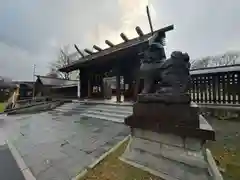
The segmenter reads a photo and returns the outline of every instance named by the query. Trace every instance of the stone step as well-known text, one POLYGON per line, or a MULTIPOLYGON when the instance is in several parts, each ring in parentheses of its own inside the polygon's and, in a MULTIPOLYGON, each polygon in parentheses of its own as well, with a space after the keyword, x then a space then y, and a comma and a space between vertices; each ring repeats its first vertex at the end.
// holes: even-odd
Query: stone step
POLYGON ((61 106, 62 107, 67 107, 71 106, 75 107, 81 105, 85 105, 82 103, 77 103, 79 104, 75 103, 66 103, 61 106))
POLYGON ((91 106, 87 105, 83 105, 85 104, 79 106, 79 103, 78 105, 70 103, 67 104, 65 104, 56 108, 55 110, 58 111, 65 112, 75 110, 82 109, 86 108, 85 109, 91 106))
POLYGON ((116 122, 123 123, 124 121, 124 119, 122 118, 111 117, 107 117, 103 115, 99 115, 88 113, 82 113, 81 116, 84 117, 97 118, 98 119, 111 121, 116 122))
POLYGON ((112 109, 127 110, 132 111, 132 106, 125 106, 121 105, 123 106, 119 105, 97 105, 94 107, 103 107, 108 109, 112 109))
POLYGON ((127 115, 131 115, 132 113, 132 111, 130 110, 114 109, 108 109, 104 107, 101 108, 95 107, 89 109, 93 111, 106 112, 110 113, 114 113, 118 114, 116 113, 127 115))
POLYGON ((69 103, 70 104, 64 104, 60 106, 57 108, 55 109, 63 109, 68 108, 66 109, 70 108, 75 107, 75 106, 69 103))
POLYGON ((59 111, 57 110, 62 111, 68 111, 77 110, 86 109, 89 107, 65 107, 61 108, 63 107, 59 107, 55 109, 55 110, 59 111))
POLYGON ((132 107, 130 106, 109 105, 101 104, 93 105, 91 104, 77 103, 68 103, 55 109, 55 111, 60 112, 75 112, 73 113, 79 112, 79 115, 83 117, 87 117, 94 118, 111 121, 123 123, 125 118, 130 115, 132 114, 132 107))
POLYGON ((94 104, 80 103, 66 103, 61 106, 62 107, 74 106, 74 107, 86 105, 84 106, 104 106, 110 108, 119 108, 128 109, 132 107, 133 106, 118 105, 111 104, 113 105, 109 104, 94 104))
POLYGON ((102 115, 107 117, 122 118, 123 119, 127 117, 129 115, 123 114, 118 114, 114 112, 110 113, 109 112, 101 111, 87 110, 86 113, 96 115, 102 115))
POLYGON ((93 110, 100 111, 112 112, 128 114, 128 115, 132 113, 132 107, 115 106, 107 105, 98 105, 92 106, 94 105, 88 105, 84 104, 72 106, 72 104, 70 103, 68 104, 66 104, 55 109, 57 111, 65 112, 70 111, 76 111, 86 109, 88 108, 93 110))
POLYGON ((113 109, 113 108, 111 109, 103 107, 89 106, 81 106, 77 107, 59 107, 54 110, 61 111, 76 111, 86 109, 90 109, 96 111, 103 111, 112 112, 127 113, 131 113, 131 111, 130 110, 120 109, 113 109))

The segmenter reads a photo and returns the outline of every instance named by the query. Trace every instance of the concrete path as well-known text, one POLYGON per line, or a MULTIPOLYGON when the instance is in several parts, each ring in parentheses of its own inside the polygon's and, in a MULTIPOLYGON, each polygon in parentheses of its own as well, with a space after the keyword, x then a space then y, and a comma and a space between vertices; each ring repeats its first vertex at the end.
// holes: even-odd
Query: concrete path
MULTIPOLYGON (((54 179, 61 180, 67 180, 73 178, 87 167, 94 163, 100 157, 115 145, 129 135, 130 131, 124 124, 95 118, 86 117, 82 117, 80 113, 75 112, 61 113, 55 111, 51 111, 24 117, 13 124, 14 129, 9 130, 8 136, 12 138, 8 138, 16 148, 27 166, 31 171, 37 180, 50 180, 54 179)), ((14 120, 10 118, 9 122, 14 120)))
POLYGON ((25 115, 11 116, 7 116, 4 114, 0 114, 0 145, 4 145, 6 142, 7 138, 17 130, 18 130, 22 121, 22 120, 26 119, 32 115, 25 115))
POLYGON ((19 168, 14 156, 6 143, 7 138, 17 130, 18 130, 20 126, 21 120, 25 119, 29 117, 29 115, 14 116, 10 117, 11 116, 5 116, 4 114, 0 114, 0 175, 1 179, 8 180, 23 180, 25 179, 22 173, 20 168, 19 168))
POLYGON ((4 180, 25 180, 25 179, 18 166, 11 152, 6 144, 0 146, 0 178, 4 180))

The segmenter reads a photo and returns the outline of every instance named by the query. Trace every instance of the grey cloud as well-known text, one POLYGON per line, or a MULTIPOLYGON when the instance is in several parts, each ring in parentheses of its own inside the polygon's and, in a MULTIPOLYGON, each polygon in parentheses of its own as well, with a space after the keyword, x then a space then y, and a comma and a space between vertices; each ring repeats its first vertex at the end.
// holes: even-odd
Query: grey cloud
POLYGON ((32 54, 31 54, 27 51, 15 46, 10 46, 0 42, 0 63, 1 61, 0 71, 1 75, 8 77, 14 80, 32 80, 33 78, 33 67, 35 63, 37 67, 36 72, 36 74, 44 73, 48 73, 48 69, 46 65, 48 63, 47 58, 49 58, 49 56, 47 57, 38 55, 36 56, 32 54))
POLYGON ((239 43, 235 43, 240 40, 240 34, 238 33, 240 28, 240 21, 238 20, 240 17, 240 1, 234 0, 227 1, 221 0, 213 0, 209 1, 205 0, 201 1, 194 0, 194 1, 189 0, 185 0, 184 3, 177 1, 167 8, 162 11, 158 11, 158 17, 164 17, 160 19, 164 22, 171 22, 175 24, 176 30, 173 32, 169 33, 169 42, 168 46, 170 50, 175 48, 184 50, 189 52, 194 58, 209 55, 213 55, 225 52, 225 51, 239 48, 239 43))

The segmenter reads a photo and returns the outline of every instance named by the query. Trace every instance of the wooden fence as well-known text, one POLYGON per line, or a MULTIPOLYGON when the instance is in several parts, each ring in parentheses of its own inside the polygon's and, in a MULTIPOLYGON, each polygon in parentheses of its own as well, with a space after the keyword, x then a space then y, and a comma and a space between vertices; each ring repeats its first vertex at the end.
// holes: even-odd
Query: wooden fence
POLYGON ((212 68, 207 68, 203 69, 191 70, 190 75, 191 73, 191 77, 192 85, 191 83, 190 93, 193 101, 197 103, 208 104, 213 104, 236 105, 240 105, 240 65, 233 65, 231 66, 220 67, 212 68))

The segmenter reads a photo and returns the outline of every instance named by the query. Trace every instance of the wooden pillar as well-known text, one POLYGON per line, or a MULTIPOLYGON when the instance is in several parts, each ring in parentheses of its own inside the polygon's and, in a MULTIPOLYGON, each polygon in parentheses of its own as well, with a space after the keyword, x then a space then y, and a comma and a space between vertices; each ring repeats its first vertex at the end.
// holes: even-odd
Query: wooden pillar
POLYGON ((133 96, 133 100, 136 101, 137 100, 137 96, 139 92, 140 80, 140 79, 138 76, 135 81, 134 88, 133 96))
POLYGON ((133 71, 132 72, 132 80, 131 80, 133 88, 132 95, 134 101, 138 100, 137 99, 137 95, 139 94, 140 90, 141 79, 140 76, 140 62, 138 59, 132 66, 133 71), (133 82, 134 80, 134 84, 133 82))
POLYGON ((125 73, 124 76, 124 101, 129 99, 131 91, 131 83, 132 85, 130 74, 129 73, 125 73), (126 89, 126 84, 128 84, 128 89, 126 89))
POLYGON ((120 79, 121 81, 120 76, 120 70, 121 69, 117 68, 116 79, 116 92, 117 102, 121 102, 121 91, 120 87, 121 89, 121 85, 120 82, 121 84, 120 79))
POLYGON ((81 96, 81 83, 80 78, 81 74, 80 73, 80 69, 79 71, 79 76, 78 80, 77 93, 77 97, 80 98, 81 96))
POLYGON ((87 94, 88 98, 91 98, 92 94, 92 88, 91 79, 89 77, 88 82, 88 96, 87 94))
POLYGON ((80 86, 81 92, 80 97, 82 98, 86 98, 88 95, 88 79, 89 79, 86 69, 81 69, 80 72, 80 86))
POLYGON ((98 83, 100 83, 101 97, 102 98, 104 99, 104 87, 105 89, 103 79, 104 78, 104 74, 102 74, 101 77, 100 82, 98 83))
POLYGON ((126 86, 125 88, 126 77, 127 76, 123 75, 123 95, 125 99, 126 86))

